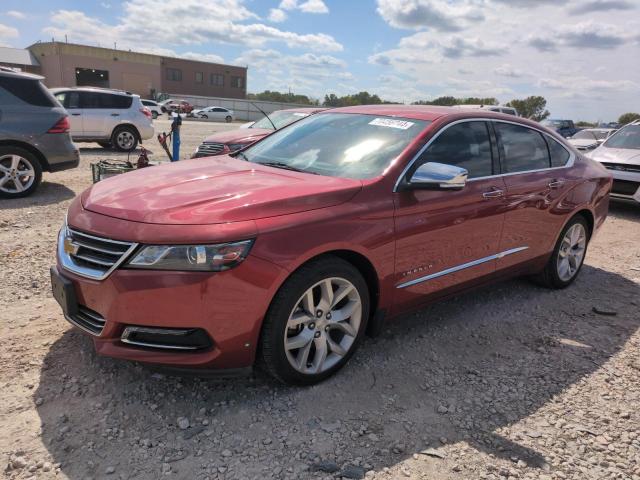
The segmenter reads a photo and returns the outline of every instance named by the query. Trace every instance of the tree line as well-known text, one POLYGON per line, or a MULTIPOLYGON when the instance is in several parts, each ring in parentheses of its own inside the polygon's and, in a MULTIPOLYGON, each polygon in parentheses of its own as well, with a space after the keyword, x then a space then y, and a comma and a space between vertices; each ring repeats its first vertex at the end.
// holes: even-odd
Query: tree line
MULTIPOLYGON (((365 90, 354 94, 341 96, 331 93, 325 95, 323 101, 303 95, 266 90, 260 93, 246 95, 248 100, 260 100, 284 103, 293 103, 313 106, 336 107, 379 104, 392 104, 398 102, 390 102, 380 98, 377 94, 371 94, 365 90)), ((523 99, 514 99, 506 103, 505 105, 516 109, 521 116, 539 122, 549 117, 550 113, 547 109, 547 100, 541 96, 530 96, 523 99)), ((452 96, 441 96, 431 100, 421 100, 413 102, 414 105, 452 106, 459 105, 499 105, 499 101, 493 97, 467 97, 459 98, 452 96)), ((617 121, 623 125, 632 121, 640 119, 640 113, 624 113, 617 121)), ((590 122, 577 122, 581 126, 590 126, 590 122)))

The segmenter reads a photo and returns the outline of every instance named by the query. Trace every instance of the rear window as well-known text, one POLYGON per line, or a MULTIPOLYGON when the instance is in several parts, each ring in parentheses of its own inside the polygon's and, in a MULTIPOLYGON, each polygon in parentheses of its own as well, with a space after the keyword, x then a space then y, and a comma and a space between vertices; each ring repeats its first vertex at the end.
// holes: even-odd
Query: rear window
POLYGON ((12 95, 31 105, 43 107, 53 107, 57 106, 52 96, 39 80, 6 76, 0 76, 0 88, 4 89, 12 95))
POLYGON ((81 100, 82 108, 95 109, 129 109, 132 103, 132 97, 130 96, 110 94, 106 93, 88 92, 81 92, 81 100))

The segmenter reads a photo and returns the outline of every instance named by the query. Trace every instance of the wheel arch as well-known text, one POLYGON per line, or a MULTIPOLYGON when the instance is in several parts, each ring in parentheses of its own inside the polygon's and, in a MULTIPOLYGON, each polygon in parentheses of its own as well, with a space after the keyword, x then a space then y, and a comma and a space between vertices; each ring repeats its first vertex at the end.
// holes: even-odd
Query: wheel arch
POLYGON ((595 227, 595 217, 592 211, 587 208, 583 208, 574 213, 569 219, 567 223, 572 219, 577 216, 582 216, 587 222, 589 229, 589 237, 590 239, 593 235, 595 227))
POLYGON ((9 139, 0 140, 0 147, 11 146, 21 148, 33 154, 40 163, 43 171, 50 171, 50 167, 48 162, 46 158, 43 153, 32 145, 28 143, 17 140, 9 139))
POLYGON ((132 123, 128 122, 124 122, 115 126, 111 133, 110 140, 111 142, 115 142, 115 141, 114 137, 119 128, 128 127, 132 129, 135 133, 137 137, 139 142, 141 142, 142 141, 140 133, 136 126, 132 123))

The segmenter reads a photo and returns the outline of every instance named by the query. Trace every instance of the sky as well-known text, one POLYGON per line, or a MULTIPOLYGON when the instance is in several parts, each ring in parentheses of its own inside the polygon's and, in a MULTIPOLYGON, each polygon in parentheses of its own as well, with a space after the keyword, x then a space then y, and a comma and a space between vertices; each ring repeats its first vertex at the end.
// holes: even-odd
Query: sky
POLYGON ((177 56, 249 66, 248 92, 258 92, 266 89, 299 93, 321 99, 328 93, 344 95, 366 90, 390 101, 409 102, 434 98, 442 95, 496 97, 502 103, 532 95, 543 95, 554 118, 608 122, 629 111, 640 111, 640 0, 177 0, 94 0, 1 0, 0 5, 0 45, 23 48, 39 40, 57 40, 114 47, 177 56))

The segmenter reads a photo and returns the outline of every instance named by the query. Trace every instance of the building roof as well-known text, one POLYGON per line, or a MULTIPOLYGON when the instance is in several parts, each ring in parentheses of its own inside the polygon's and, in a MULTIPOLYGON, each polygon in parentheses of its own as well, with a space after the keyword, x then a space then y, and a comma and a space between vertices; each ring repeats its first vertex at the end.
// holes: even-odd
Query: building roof
POLYGON ((22 49, 6 47, 0 47, 0 63, 29 66, 39 66, 39 63, 35 56, 27 49, 22 49))

